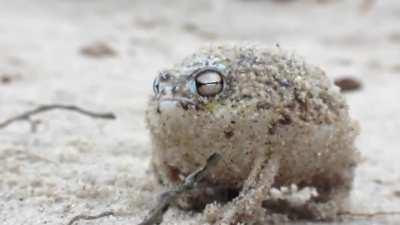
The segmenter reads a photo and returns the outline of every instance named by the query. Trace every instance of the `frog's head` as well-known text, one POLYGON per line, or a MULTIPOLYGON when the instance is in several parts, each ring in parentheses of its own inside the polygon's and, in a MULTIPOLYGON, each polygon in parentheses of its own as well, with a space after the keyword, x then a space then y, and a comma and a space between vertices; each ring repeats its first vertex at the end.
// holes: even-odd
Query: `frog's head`
POLYGON ((157 112, 161 114, 165 111, 171 110, 182 109, 186 111, 201 110, 207 110, 212 105, 223 101, 227 96, 229 81, 229 72, 225 63, 219 58, 202 55, 201 57, 197 55, 188 60, 187 59, 181 64, 172 69, 161 71, 153 82, 153 89, 154 93, 153 100, 157 108, 157 112), (193 59, 198 59, 193 62, 193 59))
POLYGON ((257 69, 252 65, 257 64, 260 57, 256 56, 251 48, 243 49, 239 49, 226 47, 222 48, 217 47, 215 48, 205 48, 193 54, 186 58, 180 63, 166 70, 161 71, 156 77, 153 82, 153 92, 147 112, 147 120, 155 126, 162 124, 175 127, 180 126, 179 129, 186 129, 195 125, 198 127, 205 123, 230 123, 231 119, 236 120, 240 118, 250 118, 256 112, 255 108, 260 105, 259 100, 265 100, 258 96, 266 96, 265 80, 261 81, 264 76, 256 76, 257 69), (200 117, 203 122, 199 123, 200 117))
POLYGON ((180 108, 184 110, 203 110, 207 108, 207 106, 218 100, 220 100, 226 90, 227 82, 227 72, 217 67, 204 66, 206 67, 199 68, 184 74, 177 74, 170 71, 163 71, 157 76, 153 82, 153 87, 154 95, 153 99, 156 103, 157 111, 160 115, 163 111, 177 109, 175 108, 180 108))

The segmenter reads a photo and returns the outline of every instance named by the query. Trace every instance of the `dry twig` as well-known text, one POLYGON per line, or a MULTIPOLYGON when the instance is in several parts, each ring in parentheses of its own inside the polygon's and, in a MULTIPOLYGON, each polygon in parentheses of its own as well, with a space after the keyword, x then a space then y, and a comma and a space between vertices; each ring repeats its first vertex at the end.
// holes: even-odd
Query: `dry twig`
POLYGON ((42 105, 38 107, 35 109, 27 111, 21 114, 8 119, 3 122, 0 123, 0 129, 2 129, 15 122, 18 121, 24 120, 29 121, 31 117, 37 114, 42 113, 49 111, 58 109, 63 110, 73 111, 93 118, 108 119, 114 119, 116 118, 114 114, 112 113, 100 113, 89 111, 73 105, 49 104, 51 105, 42 105))
POLYGON ((71 219, 67 225, 71 225, 75 222, 79 220, 93 220, 98 219, 104 217, 113 216, 114 214, 114 212, 110 211, 106 211, 108 212, 104 212, 98 215, 93 216, 85 215, 80 215, 76 216, 72 219, 71 219))
MULTIPOLYGON (((208 157, 205 165, 186 177, 183 184, 171 190, 169 190, 160 194, 158 201, 156 205, 148 214, 145 218, 139 225, 150 225, 159 224, 162 222, 164 214, 168 209, 176 200, 180 194, 188 192, 196 188, 198 182, 202 180, 212 168, 214 168, 221 159, 222 157, 219 153, 214 153, 208 157)), ((113 216, 117 214, 111 211, 107 211, 95 216, 83 215, 79 215, 70 220, 67 225, 71 225, 75 222, 79 220, 91 220, 98 219, 104 217, 113 216)))
POLYGON ((344 216, 356 217, 360 217, 371 218, 381 216, 400 216, 400 212, 394 212, 396 211, 388 212, 380 212, 366 213, 346 212, 348 211, 339 213, 339 215, 344 216))

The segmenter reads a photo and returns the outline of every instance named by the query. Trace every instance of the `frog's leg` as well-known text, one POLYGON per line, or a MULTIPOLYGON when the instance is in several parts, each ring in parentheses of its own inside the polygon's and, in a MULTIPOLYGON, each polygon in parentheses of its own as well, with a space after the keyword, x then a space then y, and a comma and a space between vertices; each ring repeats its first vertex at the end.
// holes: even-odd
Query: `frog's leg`
POLYGON ((263 207, 263 203, 268 197, 270 189, 278 172, 279 162, 277 159, 272 157, 268 160, 262 159, 267 157, 260 157, 260 160, 256 161, 254 166, 239 195, 239 196, 223 207, 224 209, 219 211, 223 212, 222 217, 217 219, 216 224, 236 224, 240 223, 251 224, 262 222, 266 216, 266 212, 263 207))
MULTIPOLYGON (((203 210, 206 205, 213 202, 218 202, 225 203, 231 200, 237 196, 240 190, 237 188, 232 188, 226 185, 220 186, 211 185, 206 182, 199 182, 193 190, 185 192, 180 194, 178 199, 174 203, 175 206, 183 210, 192 210, 199 211, 203 210)), ((188 174, 182 174, 178 168, 171 166, 166 163, 159 163, 154 156, 150 168, 158 184, 165 186, 176 186, 181 184, 185 181, 181 178, 186 176, 187 178, 188 174)))

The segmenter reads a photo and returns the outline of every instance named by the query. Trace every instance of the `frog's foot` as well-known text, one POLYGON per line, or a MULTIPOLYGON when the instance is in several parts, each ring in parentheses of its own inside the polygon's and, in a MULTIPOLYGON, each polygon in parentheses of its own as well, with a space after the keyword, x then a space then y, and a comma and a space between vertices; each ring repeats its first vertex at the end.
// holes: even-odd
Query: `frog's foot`
POLYGON ((238 224, 242 223, 247 224, 259 224, 266 220, 266 211, 263 207, 263 203, 267 198, 275 177, 278 171, 278 160, 272 159, 267 162, 265 161, 256 162, 256 164, 238 197, 233 200, 221 208, 215 204, 207 206, 205 212, 208 222, 215 224, 238 224))
POLYGON ((323 203, 317 203, 313 201, 310 201, 300 205, 296 204, 293 204, 289 201, 280 199, 278 200, 268 200, 263 203, 264 207, 268 210, 269 213, 275 213, 282 214, 286 215, 289 219, 293 220, 297 220, 302 219, 316 221, 331 221, 335 219, 338 212, 338 208, 336 204, 332 201, 327 202, 323 203))
POLYGON ((337 218, 337 216, 346 205, 351 184, 350 178, 347 184, 343 184, 336 186, 331 186, 329 190, 326 187, 322 188, 321 187, 313 188, 314 192, 305 197, 305 192, 301 193, 304 189, 297 191, 297 186, 295 191, 289 196, 276 198, 272 197, 263 202, 263 206, 271 213, 285 214, 290 219, 295 220, 302 219, 318 221, 331 221, 337 218), (294 193, 298 195, 297 197, 294 197, 294 193), (300 193, 304 197, 299 197, 300 193))
POLYGON ((338 214, 345 209, 348 205, 348 198, 352 187, 354 172, 354 167, 350 167, 345 169, 340 173, 337 174, 334 179, 328 177, 328 180, 315 184, 318 195, 305 204, 305 211, 311 220, 326 221, 331 221, 337 219, 338 214))
POLYGON ((334 191, 329 194, 329 199, 324 201, 320 201, 320 199, 313 199, 305 204, 305 212, 309 215, 309 219, 313 220, 322 221, 331 221, 337 219, 338 215, 347 207, 348 201, 348 197, 350 190, 351 183, 348 185, 343 185, 334 189, 334 191))

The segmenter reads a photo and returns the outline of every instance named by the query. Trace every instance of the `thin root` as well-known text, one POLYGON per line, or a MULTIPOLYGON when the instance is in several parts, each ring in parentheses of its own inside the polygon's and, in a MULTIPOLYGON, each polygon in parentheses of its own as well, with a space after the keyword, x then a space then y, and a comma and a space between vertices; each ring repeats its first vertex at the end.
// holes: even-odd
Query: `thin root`
POLYGON ((384 216, 400 216, 400 212, 394 212, 396 211, 390 212, 380 212, 366 213, 362 213, 348 212, 347 211, 339 213, 340 216, 358 217, 373 218, 373 217, 384 216))
MULTIPOLYGON (((204 166, 200 168, 185 178, 184 183, 174 189, 166 191, 160 194, 156 205, 148 214, 145 218, 139 225, 147 225, 160 224, 166 211, 167 211, 171 204, 173 204, 179 196, 180 194, 189 192, 196 188, 198 182, 202 180, 212 168, 214 168, 221 159, 221 154, 215 153, 209 156, 204 166)), ((83 215, 79 215, 70 220, 70 222, 66 225, 71 225, 75 222, 79 220, 93 220, 104 217, 117 215, 111 211, 107 211, 95 216, 83 215)))
POLYGON ((76 222, 80 220, 95 220, 101 218, 110 216, 114 216, 115 214, 115 213, 111 211, 107 211, 105 212, 104 212, 94 216, 86 215, 80 215, 76 216, 70 220, 68 224, 66 225, 72 225, 76 222))
POLYGON ((72 105, 51 104, 49 105, 42 105, 40 106, 35 109, 27 111, 21 114, 8 119, 3 122, 0 123, 0 129, 2 129, 15 122, 25 120, 31 123, 32 127, 32 123, 30 119, 32 116, 37 114, 42 113, 49 111, 58 109, 61 110, 73 111, 93 118, 106 119, 114 119, 116 118, 114 114, 112 113, 100 113, 89 111, 85 109, 72 105))

